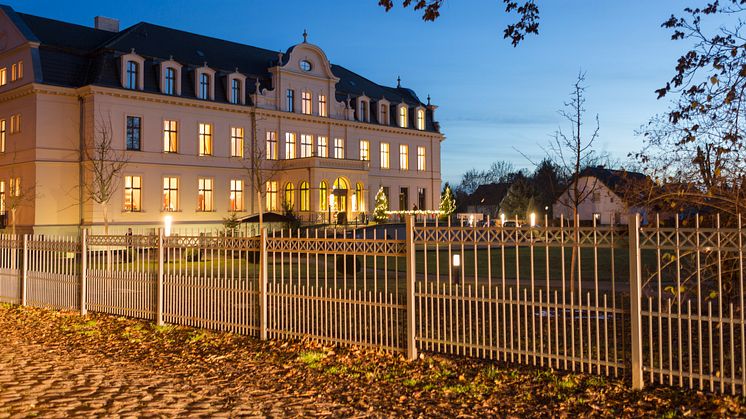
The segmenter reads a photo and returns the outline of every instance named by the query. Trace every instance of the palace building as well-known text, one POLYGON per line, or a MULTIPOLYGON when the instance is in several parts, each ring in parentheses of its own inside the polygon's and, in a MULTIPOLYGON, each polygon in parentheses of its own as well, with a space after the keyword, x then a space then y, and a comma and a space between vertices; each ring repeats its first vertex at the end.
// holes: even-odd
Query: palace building
POLYGON ((99 230, 107 219, 110 226, 159 226, 168 214, 176 224, 200 226, 218 225, 233 212, 242 217, 263 210, 281 212, 287 207, 306 221, 325 222, 341 211, 349 221, 372 212, 375 194, 382 187, 390 201, 390 210, 437 209, 441 184, 440 143, 445 139, 433 117, 436 107, 402 86, 384 87, 329 61, 322 48, 304 40, 282 53, 142 22, 120 31, 118 20, 98 17, 93 28, 16 12, 9 6, 0 6, 0 209, 8 226, 14 217, 17 231, 51 234, 74 231, 85 225, 99 230), (103 205, 91 196, 109 181, 111 192, 103 205), (101 173, 120 165, 119 175, 101 178, 101 173), (97 156, 106 155, 104 170, 97 170, 97 156))

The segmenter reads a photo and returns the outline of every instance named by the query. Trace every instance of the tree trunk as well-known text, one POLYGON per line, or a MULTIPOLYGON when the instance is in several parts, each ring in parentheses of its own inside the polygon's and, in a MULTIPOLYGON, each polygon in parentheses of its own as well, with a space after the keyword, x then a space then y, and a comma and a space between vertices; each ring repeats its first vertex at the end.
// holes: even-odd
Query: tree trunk
POLYGON ((11 226, 11 232, 15 237, 16 231, 16 208, 11 208, 11 215, 12 219, 11 226))

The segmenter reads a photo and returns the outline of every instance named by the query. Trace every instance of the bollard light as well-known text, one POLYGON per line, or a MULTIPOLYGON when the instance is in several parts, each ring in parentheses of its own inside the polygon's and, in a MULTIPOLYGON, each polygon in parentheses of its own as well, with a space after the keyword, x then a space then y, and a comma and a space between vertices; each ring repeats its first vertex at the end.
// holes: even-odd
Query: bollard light
POLYGON ((171 230, 173 218, 171 215, 168 215, 164 216, 164 235, 167 237, 171 235, 171 230))
POLYGON ((453 254, 452 257, 452 265, 455 269, 456 268, 460 267, 461 262, 460 255, 461 254, 453 254))
POLYGON ((535 227, 536 225, 536 215, 533 211, 531 214, 530 212, 530 227, 535 227))
POLYGON ((502 213, 501 212, 500 217, 501 226, 503 226, 505 222, 505 215, 506 214, 502 213))

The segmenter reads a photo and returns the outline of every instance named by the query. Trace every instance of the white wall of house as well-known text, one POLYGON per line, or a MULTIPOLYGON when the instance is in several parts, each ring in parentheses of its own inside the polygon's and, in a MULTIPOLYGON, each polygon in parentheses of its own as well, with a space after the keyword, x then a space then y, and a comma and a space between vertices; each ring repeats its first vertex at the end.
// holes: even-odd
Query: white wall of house
MULTIPOLYGON (((595 177, 580 177, 578 183, 581 197, 587 196, 580 204, 578 208, 578 215, 581 221, 592 221, 595 216, 598 224, 616 224, 627 225, 629 215, 642 211, 640 208, 629 208, 624 200, 613 191, 595 177)), ((556 219, 562 216, 567 220, 572 220, 573 215, 572 200, 573 189, 572 185, 553 203, 553 212, 556 219)))

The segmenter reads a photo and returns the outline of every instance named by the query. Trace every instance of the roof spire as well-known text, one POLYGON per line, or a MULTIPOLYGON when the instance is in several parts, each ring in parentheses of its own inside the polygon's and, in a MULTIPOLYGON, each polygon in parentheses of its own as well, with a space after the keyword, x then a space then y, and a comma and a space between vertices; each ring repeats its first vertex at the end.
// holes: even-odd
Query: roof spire
POLYGON ((429 94, 428 93, 427 100, 427 105, 429 106, 431 103, 431 98, 429 94))
POLYGON ((397 88, 400 88, 401 86, 400 81, 401 83, 401 79, 400 76, 397 76, 397 88))
POLYGON ((260 82, 258 76, 255 81, 255 91, 258 95, 260 92, 260 82))
POLYGON ((305 28, 302 35, 303 37, 303 43, 307 43, 307 40, 308 34, 305 28))

